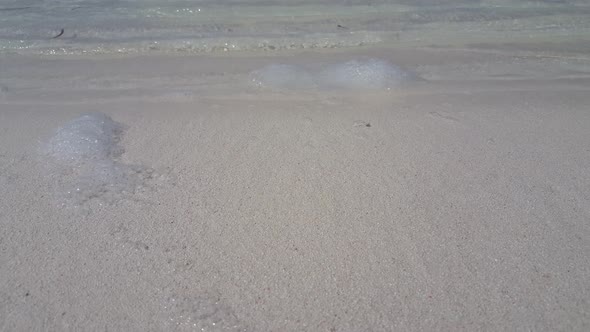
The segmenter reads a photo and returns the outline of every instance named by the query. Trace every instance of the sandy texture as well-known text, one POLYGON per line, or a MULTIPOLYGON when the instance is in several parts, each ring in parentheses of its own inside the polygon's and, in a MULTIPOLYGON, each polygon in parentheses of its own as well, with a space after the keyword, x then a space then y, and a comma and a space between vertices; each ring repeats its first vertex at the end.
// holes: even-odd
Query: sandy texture
POLYGON ((539 330, 584 331, 590 329, 590 63, 584 56, 547 58, 480 51, 424 50, 374 50, 366 54, 417 71, 425 80, 389 91, 260 91, 248 84, 248 73, 269 63, 316 64, 356 58, 359 54, 303 54, 296 57, 154 58, 79 60, 0 59, 2 93, 0 108, 0 329, 8 331, 46 330, 360 331, 423 330, 539 330), (84 112, 101 111, 126 126, 119 145, 124 149, 120 162, 149 168, 166 177, 111 202, 97 195, 74 207, 60 205, 60 174, 51 173, 46 156, 39 152, 39 145, 50 140, 58 128, 84 112))

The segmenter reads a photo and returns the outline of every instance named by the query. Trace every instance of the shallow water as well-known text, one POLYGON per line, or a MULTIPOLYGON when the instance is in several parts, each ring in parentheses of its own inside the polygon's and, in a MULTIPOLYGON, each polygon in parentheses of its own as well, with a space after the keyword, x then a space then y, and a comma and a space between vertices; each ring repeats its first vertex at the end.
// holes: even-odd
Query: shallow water
POLYGON ((245 51, 266 51, 354 47, 387 44, 430 45, 444 45, 462 42, 484 43, 507 37, 548 38, 552 40, 587 35, 590 30, 590 5, 585 1, 505 1, 493 0, 471 1, 387 1, 383 0, 365 1, 352 0, 343 2, 298 0, 294 1, 240 0, 219 1, 93 0, 4 0, 0 5, 0 53, 12 54, 77 55, 167 53, 191 53, 245 51))

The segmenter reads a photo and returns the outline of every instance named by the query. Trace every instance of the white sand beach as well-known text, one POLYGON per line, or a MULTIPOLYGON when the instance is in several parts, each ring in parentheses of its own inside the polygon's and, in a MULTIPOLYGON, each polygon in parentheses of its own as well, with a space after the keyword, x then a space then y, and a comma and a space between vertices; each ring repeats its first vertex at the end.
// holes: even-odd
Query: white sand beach
POLYGON ((2 55, 0 61, 0 331, 352 331, 588 331, 590 323, 590 56, 583 43, 536 41, 518 44, 493 40, 488 45, 456 44, 448 47, 407 44, 336 49, 184 55, 78 56, 69 58, 33 55, 2 55), (326 84, 320 73, 333 73, 339 64, 377 59, 409 75, 407 79, 380 67, 352 85, 345 71, 329 77, 343 77, 347 84, 326 84), (296 83, 278 74, 260 85, 260 70, 275 63, 295 68, 288 77, 313 77, 296 83))
MULTIPOLYGON (((590 77, 582 68, 589 62, 570 60, 503 56, 478 52, 427 50, 417 51, 380 50, 370 55, 421 71, 429 79, 388 91, 261 91, 245 87, 225 94, 181 88, 194 76, 248 82, 248 73, 262 62, 285 63, 292 58, 239 58, 205 59, 197 57, 85 60, 71 64, 48 60, 2 59, 3 69, 18 78, 4 94, 1 106, 1 243, 0 304, 3 330, 237 330, 259 331, 460 330, 585 330, 589 323, 589 240, 590 77), (153 169, 154 177, 109 201, 98 192, 76 201, 78 206, 64 206, 63 187, 40 148, 62 125, 86 112, 102 112, 126 127, 119 143, 124 150, 119 163, 153 169), (172 83, 181 92, 157 94, 158 86, 172 83), (29 91, 18 85, 21 81, 31 85, 29 91), (572 69, 560 66, 567 61, 572 69)), ((332 61, 348 54, 298 55, 298 63, 332 61)))

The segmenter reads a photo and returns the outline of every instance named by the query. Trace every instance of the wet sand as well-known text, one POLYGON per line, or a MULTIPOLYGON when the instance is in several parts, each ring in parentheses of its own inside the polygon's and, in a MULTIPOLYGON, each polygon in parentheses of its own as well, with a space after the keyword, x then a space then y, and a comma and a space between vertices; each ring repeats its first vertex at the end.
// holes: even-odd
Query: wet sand
POLYGON ((5 57, 0 60, 2 71, 0 110, 0 327, 1 331, 48 330, 356 331, 427 330, 539 330, 584 331, 590 326, 590 181, 590 60, 585 50, 553 50, 550 56, 531 50, 496 46, 492 48, 389 48, 258 56, 249 55, 61 60, 5 57), (161 181, 146 183, 108 201, 99 192, 72 205, 59 193, 68 174, 56 173, 39 147, 50 140, 60 126, 86 112, 102 112, 125 127, 118 144, 123 150, 117 162, 153 170, 161 181), (313 67, 365 56, 383 59, 418 73, 424 79, 387 91, 260 90, 250 84, 250 72, 273 62, 313 67))

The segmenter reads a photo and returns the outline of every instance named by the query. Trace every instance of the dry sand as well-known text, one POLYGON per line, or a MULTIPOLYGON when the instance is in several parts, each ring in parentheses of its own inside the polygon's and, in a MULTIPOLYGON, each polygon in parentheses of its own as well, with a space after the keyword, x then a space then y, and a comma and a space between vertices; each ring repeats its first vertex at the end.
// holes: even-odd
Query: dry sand
POLYGON ((0 331, 121 330, 285 331, 510 330, 588 331, 590 323, 590 61, 584 54, 541 57, 507 48, 499 52, 483 50, 391 49, 275 57, 154 57, 93 60, 60 60, 4 57, 0 63, 0 331), (57 178, 39 148, 66 122, 88 111, 101 111, 127 127, 120 144, 124 151, 120 162, 152 168, 163 180, 109 203, 96 196, 75 207, 61 207, 56 187, 57 178), (268 63, 328 63, 362 55, 385 59, 416 71, 426 80, 388 91, 259 91, 249 86, 247 73, 268 63))

